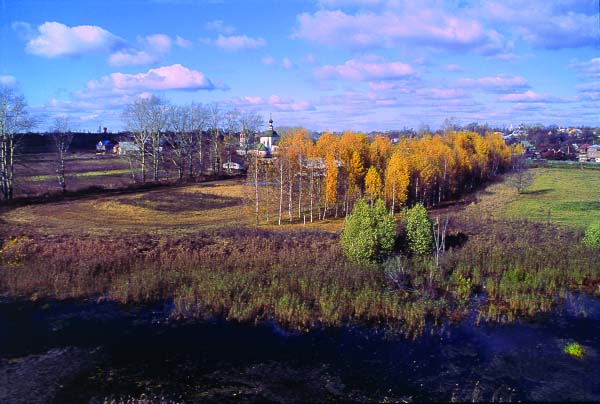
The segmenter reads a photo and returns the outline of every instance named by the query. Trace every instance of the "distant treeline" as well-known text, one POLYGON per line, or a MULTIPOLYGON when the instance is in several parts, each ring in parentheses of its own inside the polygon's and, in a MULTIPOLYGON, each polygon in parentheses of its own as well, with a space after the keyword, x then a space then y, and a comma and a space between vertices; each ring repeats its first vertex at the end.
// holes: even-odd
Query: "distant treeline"
MULTIPOLYGON (((56 151, 56 146, 51 133, 25 133, 15 135, 19 148, 19 153, 48 153, 56 151)), ((108 140, 114 143, 127 138, 130 135, 126 132, 118 133, 91 133, 75 132, 70 147, 70 151, 94 151, 97 143, 101 140, 108 140)))

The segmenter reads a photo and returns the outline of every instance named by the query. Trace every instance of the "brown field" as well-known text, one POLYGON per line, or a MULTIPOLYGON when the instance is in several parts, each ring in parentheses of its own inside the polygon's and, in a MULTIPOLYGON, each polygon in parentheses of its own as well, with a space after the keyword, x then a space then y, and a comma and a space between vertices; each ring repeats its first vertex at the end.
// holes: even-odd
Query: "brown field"
MULTIPOLYGON (((119 188, 133 183, 129 165, 126 160, 114 155, 97 155, 93 153, 70 153, 65 160, 66 172, 65 177, 68 191, 75 191, 89 187, 119 188)), ((54 155, 50 153, 23 155, 15 166, 15 197, 21 197, 34 196, 42 194, 61 192, 55 172, 55 166, 54 155)))
POLYGON ((128 233, 177 234, 224 228, 252 225, 252 217, 245 201, 246 188, 240 179, 181 186, 165 187, 153 190, 146 190, 128 194, 91 195, 74 200, 70 199, 55 202, 17 207, 8 207, 0 208, 0 217, 7 226, 19 228, 23 231, 41 234, 87 234, 104 235, 128 233))

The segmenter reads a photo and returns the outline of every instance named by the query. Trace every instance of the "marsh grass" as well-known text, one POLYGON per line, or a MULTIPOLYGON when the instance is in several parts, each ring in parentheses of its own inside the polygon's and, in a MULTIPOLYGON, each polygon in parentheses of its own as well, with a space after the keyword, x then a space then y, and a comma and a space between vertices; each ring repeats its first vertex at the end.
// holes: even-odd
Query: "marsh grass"
POLYGON ((348 262, 341 251, 336 234, 319 231, 281 231, 238 229, 198 232, 191 236, 116 236, 111 238, 59 236, 7 238, 0 253, 0 291, 14 296, 44 298, 103 298, 125 303, 137 303, 170 300, 174 301, 173 318, 200 318, 216 316, 235 321, 250 322, 274 320, 291 329, 304 330, 314 327, 339 326, 353 322, 382 324, 415 337, 425 330, 428 321, 438 325, 446 319, 459 320, 475 309, 481 321, 505 322, 551 310, 564 299, 568 291, 596 293, 600 282, 600 264, 594 251, 579 243, 580 234, 529 222, 476 222, 453 217, 450 232, 464 231, 470 236, 463 246, 449 249, 439 268, 430 257, 402 258, 405 279, 400 283, 390 282, 388 270, 384 271, 377 264, 358 265, 348 262))
POLYGON ((591 217, 599 214, 598 210, 580 211, 580 206, 593 206, 596 189, 579 192, 572 185, 600 180, 572 171, 565 177, 561 171, 540 169, 529 193, 520 196, 503 183, 494 183, 477 195, 478 204, 433 211, 429 215, 450 215, 447 250, 437 267, 433 258, 407 256, 402 226, 393 259, 382 265, 357 265, 346 261, 338 244, 343 219, 306 224, 264 225, 254 228, 252 213, 244 201, 248 191, 242 181, 225 181, 137 191, 129 194, 101 196, 5 209, 0 218, 0 293, 25 298, 98 298, 133 304, 168 300, 174 302, 173 318, 218 317, 236 321, 251 322, 274 320, 287 327, 298 330, 356 322, 385 325, 414 336, 424 332, 427 323, 440 324, 448 319, 458 321, 475 311, 478 321, 506 322, 552 310, 573 292, 600 295, 600 263, 597 252, 581 243, 583 233, 578 220, 557 220, 559 209, 548 222, 524 213, 526 221, 510 214, 513 205, 523 207, 552 195, 560 200, 550 202, 565 209, 563 217, 591 217))

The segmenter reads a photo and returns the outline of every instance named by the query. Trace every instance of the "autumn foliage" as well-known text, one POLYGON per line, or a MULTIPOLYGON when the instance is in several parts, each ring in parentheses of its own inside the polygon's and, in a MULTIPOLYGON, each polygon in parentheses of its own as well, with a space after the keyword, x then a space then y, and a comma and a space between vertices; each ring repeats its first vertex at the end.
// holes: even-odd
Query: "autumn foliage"
POLYGON ((371 203, 380 198, 385 201, 387 209, 397 213, 403 206, 420 203, 427 207, 434 206, 467 190, 472 189, 510 167, 512 151, 505 143, 500 133, 488 133, 484 136, 468 131, 450 132, 443 135, 427 135, 417 138, 402 138, 395 144, 386 136, 378 135, 370 140, 365 134, 346 131, 341 136, 326 132, 315 142, 310 139, 305 130, 297 129, 282 134, 278 151, 274 154, 270 162, 263 162, 264 168, 255 182, 265 184, 258 189, 263 195, 259 200, 265 201, 260 207, 262 223, 269 222, 269 218, 280 218, 286 209, 286 218, 308 221, 348 216, 359 199, 364 198, 371 203), (278 203, 272 202, 275 194, 278 203))

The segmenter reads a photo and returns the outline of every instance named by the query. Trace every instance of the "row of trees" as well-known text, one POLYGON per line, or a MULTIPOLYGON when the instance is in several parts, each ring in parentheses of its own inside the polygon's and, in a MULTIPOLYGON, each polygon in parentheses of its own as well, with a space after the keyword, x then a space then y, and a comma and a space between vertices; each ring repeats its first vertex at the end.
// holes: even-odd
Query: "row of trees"
POLYGON ((142 183, 146 181, 148 160, 152 170, 151 174, 154 181, 159 180, 159 172, 165 159, 169 159, 177 169, 179 178, 192 177, 206 166, 210 167, 210 171, 217 174, 221 172, 223 158, 230 160, 239 144, 237 134, 242 130, 251 135, 257 132, 262 125, 262 118, 253 112, 242 113, 236 109, 225 109, 216 103, 205 105, 194 103, 182 106, 172 105, 163 99, 153 96, 148 98, 139 99, 125 107, 123 114, 123 120, 132 137, 138 152, 130 156, 140 167, 142 183))
POLYGON ((510 167, 513 150, 508 147, 499 133, 488 133, 483 136, 473 132, 464 131, 447 133, 443 135, 426 135, 421 138, 403 138, 394 146, 387 136, 377 136, 370 140, 364 134, 348 131, 339 136, 326 132, 314 143, 304 130, 299 129, 282 134, 277 153, 273 159, 254 158, 248 174, 255 187, 250 199, 254 202, 257 225, 263 219, 267 222, 299 219, 312 221, 316 218, 336 217, 349 214, 357 200, 363 197, 371 203, 380 198, 384 200, 391 211, 396 211, 404 204, 421 203, 426 206, 435 205, 450 197, 474 187, 510 167))
MULTIPOLYGON (((489 133, 484 136, 465 131, 450 132, 442 136, 426 135, 417 139, 402 139, 395 147, 386 136, 377 136, 369 141, 366 135, 348 131, 339 136, 325 132, 315 143, 303 129, 293 129, 282 135, 276 159, 263 159, 251 154, 249 177, 256 187, 250 198, 254 200, 257 224, 263 216, 268 223, 275 216, 280 224, 287 209, 287 220, 347 215, 357 199, 363 196, 371 203, 382 197, 393 212, 407 202, 421 202, 426 205, 434 205, 452 195, 474 186, 501 171, 510 163, 511 152, 499 134, 489 133)), ((146 181, 150 166, 152 179, 158 180, 160 171, 169 159, 177 169, 179 178, 192 177, 208 167, 212 173, 221 173, 222 159, 229 159, 239 146, 237 135, 242 130, 250 137, 262 127, 262 119, 253 112, 243 113, 235 109, 225 109, 215 103, 210 105, 192 104, 181 106, 172 105, 163 99, 152 96, 128 104, 123 113, 123 119, 133 139, 137 152, 129 155, 133 176, 135 163, 139 168, 142 182, 146 181)), ((0 90, 0 190, 4 199, 11 199, 14 191, 14 168, 18 134, 28 130, 35 124, 27 112, 25 99, 10 88, 3 86, 0 90)), ((56 120, 52 133, 56 144, 57 156, 56 172, 61 189, 65 190, 65 156, 72 138, 68 118, 56 120)))

